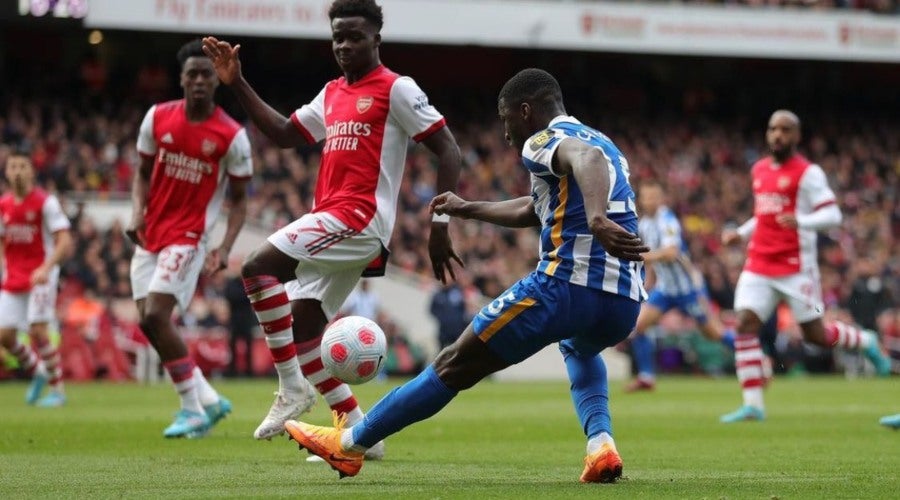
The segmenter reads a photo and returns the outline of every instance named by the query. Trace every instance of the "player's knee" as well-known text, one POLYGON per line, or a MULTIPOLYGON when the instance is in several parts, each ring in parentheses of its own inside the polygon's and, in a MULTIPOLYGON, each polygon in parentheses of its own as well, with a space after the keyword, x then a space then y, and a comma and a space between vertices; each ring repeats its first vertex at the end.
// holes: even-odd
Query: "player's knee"
POLYGON ((251 278, 265 274, 263 259, 261 259, 258 251, 254 251, 244 259, 241 269, 241 274, 244 279, 251 278))
POLYGON ((461 360, 460 352, 456 344, 452 344, 441 351, 436 358, 433 364, 434 369, 438 377, 448 387, 456 391, 461 391, 470 388, 476 384, 482 377, 476 377, 465 365, 461 360))
POLYGON ((139 321, 139 325, 142 331, 148 336, 155 336, 164 326, 166 322, 170 321, 171 312, 167 313, 165 311, 153 309, 146 309, 144 314, 139 321))

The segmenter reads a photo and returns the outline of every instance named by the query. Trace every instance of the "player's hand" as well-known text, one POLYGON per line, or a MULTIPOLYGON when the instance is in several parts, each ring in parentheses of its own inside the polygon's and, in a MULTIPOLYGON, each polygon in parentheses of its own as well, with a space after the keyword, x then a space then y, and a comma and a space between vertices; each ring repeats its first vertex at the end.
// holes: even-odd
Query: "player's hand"
POLYGON ((229 251, 226 249, 218 248, 213 250, 206 256, 204 264, 204 273, 209 276, 215 275, 218 272, 227 268, 229 251))
POLYGON ((143 247, 143 240, 142 235, 145 229, 145 222, 142 216, 134 217, 132 221, 126 228, 125 233, 126 237, 135 245, 143 247))
POLYGON ((41 265, 33 271, 30 277, 30 283, 32 286, 46 284, 49 280, 50 268, 44 265, 41 265))
POLYGON ((465 267, 463 263, 452 248, 452 243, 449 236, 448 229, 449 224, 443 223, 433 223, 428 244, 429 253, 433 268, 435 278, 445 284, 447 283, 446 276, 447 272, 455 282, 456 278, 452 265, 452 261, 456 261, 459 266, 465 267))
POLYGON ((238 55, 240 48, 240 44, 233 46, 229 43, 224 41, 220 41, 214 37, 209 36, 202 39, 204 53, 210 58, 213 64, 220 81, 226 85, 230 85, 241 76, 241 64, 238 55))
POLYGON ((730 229, 722 232, 721 239, 722 244, 728 246, 733 245, 739 243, 742 239, 739 233, 736 230, 730 229))
POLYGON ((629 232, 613 221, 606 218, 591 221, 590 226, 591 231, 598 240, 609 255, 621 259, 629 261, 644 261, 641 254, 651 251, 638 236, 629 232))
POLYGON ((466 211, 468 202, 458 196, 454 193, 449 191, 438 195, 429 203, 429 213, 439 215, 447 215, 460 218, 467 218, 466 211))
POLYGON ((792 213, 783 213, 776 216, 776 222, 783 227, 792 229, 796 229, 798 226, 796 215, 792 213))

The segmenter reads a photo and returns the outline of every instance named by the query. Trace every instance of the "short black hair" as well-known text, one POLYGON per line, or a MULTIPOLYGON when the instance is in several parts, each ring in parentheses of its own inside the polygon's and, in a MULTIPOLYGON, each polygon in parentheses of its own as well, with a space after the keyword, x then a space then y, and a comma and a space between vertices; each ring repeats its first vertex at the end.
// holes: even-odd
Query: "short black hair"
POLYGON ((554 105, 563 106, 562 90, 557 80, 549 72, 535 68, 529 68, 521 71, 508 80, 501 89, 498 100, 503 100, 507 106, 517 106, 527 101, 534 104, 545 105, 554 105))
POLYGON ((176 57, 181 68, 183 68, 188 58, 193 57, 209 57, 202 51, 202 41, 198 38, 184 44, 178 51, 176 57))
POLYGON ((383 16, 382 7, 373 0, 335 0, 330 7, 328 12, 329 18, 332 22, 335 18, 356 17, 362 17, 377 27, 380 32, 383 26, 383 16))

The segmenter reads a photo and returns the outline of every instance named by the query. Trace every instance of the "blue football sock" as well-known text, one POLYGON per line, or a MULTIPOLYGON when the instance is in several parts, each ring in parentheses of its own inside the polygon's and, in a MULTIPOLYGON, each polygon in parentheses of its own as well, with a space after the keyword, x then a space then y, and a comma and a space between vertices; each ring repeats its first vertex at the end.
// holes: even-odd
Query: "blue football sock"
POLYGON ((415 378, 403 385, 394 389, 385 396, 368 412, 363 420, 352 428, 354 444, 368 448, 409 425, 433 416, 452 400, 459 392, 447 387, 438 377, 431 364, 415 378))
POLYGON ((735 351, 735 334, 734 330, 729 329, 724 331, 723 336, 721 340, 722 344, 729 348, 730 350, 735 351))
POLYGON ((608 388, 606 367, 602 357, 598 354, 585 355, 575 351, 567 341, 562 341, 560 346, 566 365, 571 385, 570 389, 574 405, 581 424, 586 436, 590 438, 597 436, 602 432, 606 432, 612 435, 609 409, 608 404, 608 388))
POLYGON ((653 341, 647 334, 634 334, 631 339, 631 344, 639 376, 648 376, 652 378, 655 374, 654 358, 655 354, 655 349, 653 341))

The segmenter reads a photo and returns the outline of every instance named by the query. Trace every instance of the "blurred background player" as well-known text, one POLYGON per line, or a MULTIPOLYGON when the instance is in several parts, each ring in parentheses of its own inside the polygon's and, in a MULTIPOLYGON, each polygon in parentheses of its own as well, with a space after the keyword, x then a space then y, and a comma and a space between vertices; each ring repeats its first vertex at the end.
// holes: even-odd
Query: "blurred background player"
POLYGON ((199 437, 231 411, 231 403, 212 388, 192 359, 172 320, 175 305, 185 312, 193 296, 201 270, 211 274, 226 268, 229 253, 244 223, 246 207, 246 186, 253 173, 249 140, 244 129, 215 104, 214 95, 219 83, 213 64, 203 52, 198 39, 183 46, 176 55, 181 65, 180 83, 184 91, 184 98, 155 105, 149 109, 140 127, 137 145, 142 160, 134 179, 132 220, 125 234, 137 245, 131 265, 132 287, 140 318, 140 327, 157 351, 181 398, 181 408, 172 424, 163 431, 165 437, 199 437), (220 246, 207 254, 208 232, 216 222, 227 189, 230 207, 226 229, 220 246))
POLYGON ((738 315, 737 336, 735 343, 736 369, 743 393, 743 405, 738 410, 722 416, 720 420, 725 423, 765 419, 762 389, 764 381, 763 365, 764 357, 758 337, 762 322, 771 316, 779 302, 786 301, 801 329, 805 341, 827 348, 840 347, 863 352, 875 367, 878 375, 890 375, 890 361, 881 351, 876 333, 837 321, 824 325, 823 316, 824 312, 816 249, 817 232, 838 226, 843 218, 833 193, 821 168, 796 152, 801 136, 801 124, 796 114, 787 110, 776 110, 769 120, 766 136, 771 155, 756 162, 752 168, 752 187, 754 198, 754 216, 736 230, 722 232, 722 242, 727 245, 748 239, 747 258, 735 290, 735 309, 738 315))
POLYGON ((432 212, 479 220, 508 227, 541 227, 541 254, 537 269, 512 286, 481 311, 454 344, 441 351, 434 363, 411 381, 387 394, 358 424, 345 429, 346 419, 335 414, 335 427, 322 427, 291 421, 285 425, 292 438, 337 469, 342 477, 356 475, 362 467, 365 449, 410 425, 435 415, 463 390, 470 388, 490 374, 524 360, 551 343, 558 343, 567 367, 573 401, 588 442, 581 482, 615 482, 622 474, 622 462, 611 436, 606 367, 598 352, 625 339, 633 327, 645 294, 642 283, 641 253, 649 251, 638 238, 634 196, 628 180, 629 171, 624 156, 606 136, 566 114, 560 85, 552 75, 540 69, 524 69, 509 80, 499 93, 498 106, 507 141, 520 151, 532 179, 533 195, 500 202, 468 202, 447 191, 431 201, 432 212))
POLYGON ((637 378, 626 387, 626 392, 654 389, 655 383, 655 342, 647 334, 648 329, 658 324, 663 314, 672 309, 677 309, 694 320, 705 337, 714 341, 720 341, 732 348, 734 337, 733 332, 724 332, 719 320, 711 314, 702 277, 690 260, 686 243, 683 239, 681 226, 675 213, 665 205, 663 187, 658 181, 651 180, 642 182, 638 196, 638 200, 642 215, 638 225, 640 237, 651 250, 643 255, 645 264, 649 265, 650 273, 647 282, 653 285, 647 301, 642 305, 631 341, 633 354, 638 371, 637 378))
MULTIPOLYGON (((203 48, 212 58, 221 81, 229 85, 257 127, 276 144, 284 148, 325 141, 315 191, 314 209, 278 231, 246 259, 242 271, 246 290, 265 334, 280 379, 273 407, 253 435, 258 439, 269 439, 284 432, 284 423, 310 409, 316 398, 309 381, 324 395, 332 409, 356 423, 363 415, 349 387, 325 372, 318 349, 324 330, 362 275, 383 275, 409 139, 422 143, 438 157, 437 192, 455 190, 460 168, 460 151, 441 114, 430 104, 426 95, 411 78, 392 73, 379 60, 383 11, 373 0, 336 0, 330 7, 333 53, 344 76, 327 83, 319 95, 286 118, 263 101, 242 76, 238 54, 240 47, 207 36, 203 48)), ((452 248, 448 232, 448 219, 434 218, 428 244, 434 276, 444 282, 447 270, 453 278, 451 259, 459 260, 452 248)))
POLYGON ((882 425, 894 429, 900 429, 900 413, 893 415, 882 417, 879 422, 882 425))
POLYGON ((55 321, 57 289, 61 262, 71 253, 73 246, 69 221, 56 197, 35 186, 35 172, 30 157, 20 152, 13 152, 6 161, 5 170, 11 190, 0 198, 0 249, 3 259, 3 278, 0 287, 0 340, 5 348, 17 358, 20 368, 32 379, 26 393, 26 403, 46 407, 62 406, 65 402, 60 355, 57 347, 52 344, 48 332, 49 324, 55 321), (26 346, 20 342, 16 334, 23 325, 27 325, 31 346, 26 346), (41 393, 47 383, 51 391, 39 400, 41 393))

